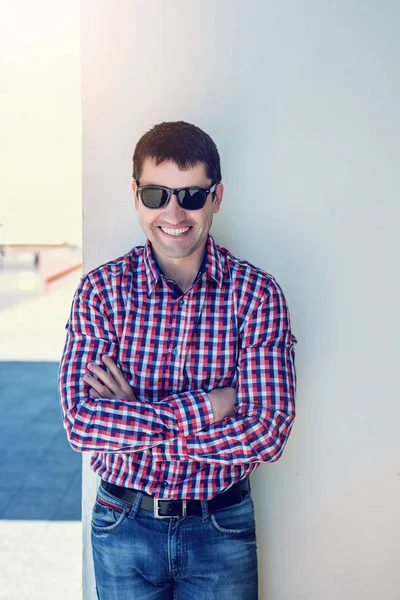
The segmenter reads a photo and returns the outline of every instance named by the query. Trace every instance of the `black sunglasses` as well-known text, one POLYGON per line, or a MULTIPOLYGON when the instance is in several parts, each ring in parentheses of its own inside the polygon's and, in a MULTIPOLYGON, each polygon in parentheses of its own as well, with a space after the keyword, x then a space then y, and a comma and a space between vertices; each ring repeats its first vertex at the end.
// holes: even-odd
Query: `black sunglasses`
POLYGON ((185 210, 198 210, 204 207, 209 193, 214 193, 217 185, 216 183, 209 189, 198 187, 192 187, 178 188, 174 189, 156 185, 151 185, 140 187, 138 185, 137 190, 143 203, 147 208, 154 209, 158 209, 167 205, 172 195, 176 195, 179 205, 185 210))

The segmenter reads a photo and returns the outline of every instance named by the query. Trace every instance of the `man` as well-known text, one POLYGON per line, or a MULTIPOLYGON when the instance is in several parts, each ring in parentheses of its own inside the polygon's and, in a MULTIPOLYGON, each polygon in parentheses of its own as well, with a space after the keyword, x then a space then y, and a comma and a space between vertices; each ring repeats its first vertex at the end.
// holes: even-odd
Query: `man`
POLYGON ((295 383, 294 342, 283 292, 271 276, 216 245, 209 233, 214 214, 219 212, 223 195, 219 154, 213 140, 200 129, 183 121, 157 125, 140 139, 134 152, 132 189, 139 222, 148 239, 145 245, 84 275, 76 292, 67 326, 67 338, 59 374, 64 423, 71 447, 78 452, 92 451, 91 467, 102 478, 93 510, 92 541, 97 591, 100 600, 163 599, 198 600, 252 600, 257 598, 257 563, 254 516, 248 476, 262 463, 279 459, 293 424, 295 383))

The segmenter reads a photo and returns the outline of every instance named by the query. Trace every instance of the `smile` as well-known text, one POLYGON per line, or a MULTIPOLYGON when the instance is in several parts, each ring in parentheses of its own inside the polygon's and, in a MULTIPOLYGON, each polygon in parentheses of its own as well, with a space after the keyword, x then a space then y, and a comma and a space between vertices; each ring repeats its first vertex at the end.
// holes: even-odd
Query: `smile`
POLYGON ((172 229, 161 227, 159 228, 165 233, 172 236, 177 236, 182 235, 188 232, 190 228, 190 227, 181 228, 177 229, 172 229))

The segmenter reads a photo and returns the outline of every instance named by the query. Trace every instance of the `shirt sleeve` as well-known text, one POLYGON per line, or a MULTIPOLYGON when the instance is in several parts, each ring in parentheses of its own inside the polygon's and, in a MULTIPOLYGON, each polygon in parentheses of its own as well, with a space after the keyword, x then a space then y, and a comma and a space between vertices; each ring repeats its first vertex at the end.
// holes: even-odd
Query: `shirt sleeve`
POLYGON ((121 452, 143 451, 178 436, 190 435, 213 423, 213 413, 211 403, 206 393, 201 389, 172 395, 158 402, 152 403, 142 399, 134 401, 121 399, 93 398, 89 396, 90 387, 83 379, 88 362, 94 362, 101 365, 101 355, 108 354, 116 363, 118 359, 118 341, 113 324, 113 320, 104 299, 90 280, 90 276, 85 276, 81 281, 73 300, 70 316, 66 326, 67 335, 63 354, 59 369, 58 379, 64 426, 71 446, 75 451, 121 452))
POLYGON ((236 371, 237 393, 236 416, 227 418, 187 437, 179 445, 175 439, 154 449, 153 455, 159 460, 183 460, 189 457, 195 461, 227 465, 276 461, 282 454, 292 427, 295 414, 295 394, 296 380, 294 347, 297 341, 291 331, 289 311, 282 291, 276 281, 271 278, 266 295, 262 298, 256 309, 245 319, 240 329, 239 353, 236 371))

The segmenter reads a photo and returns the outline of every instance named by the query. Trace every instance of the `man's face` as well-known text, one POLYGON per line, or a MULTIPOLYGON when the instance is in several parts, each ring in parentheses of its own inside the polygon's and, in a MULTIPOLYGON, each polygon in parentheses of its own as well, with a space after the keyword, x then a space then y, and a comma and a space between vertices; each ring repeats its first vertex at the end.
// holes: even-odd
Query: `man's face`
MULTIPOLYGON (((204 208, 197 210, 184 210, 179 204, 175 195, 171 196, 167 205, 159 209, 151 209, 144 206, 136 191, 135 181, 132 185, 135 197, 135 205, 138 215, 140 226, 150 241, 156 258, 159 256, 164 258, 181 259, 202 255, 213 219, 213 215, 219 212, 223 191, 223 185, 219 184, 216 189, 216 195, 213 202, 211 192, 208 196, 204 208)), ((164 162, 157 166, 151 159, 146 159, 143 165, 139 183, 141 187, 149 185, 160 185, 174 189, 179 188, 197 186, 207 189, 211 187, 212 181, 206 177, 205 164, 201 163, 187 170, 182 170, 172 161, 164 162)))

